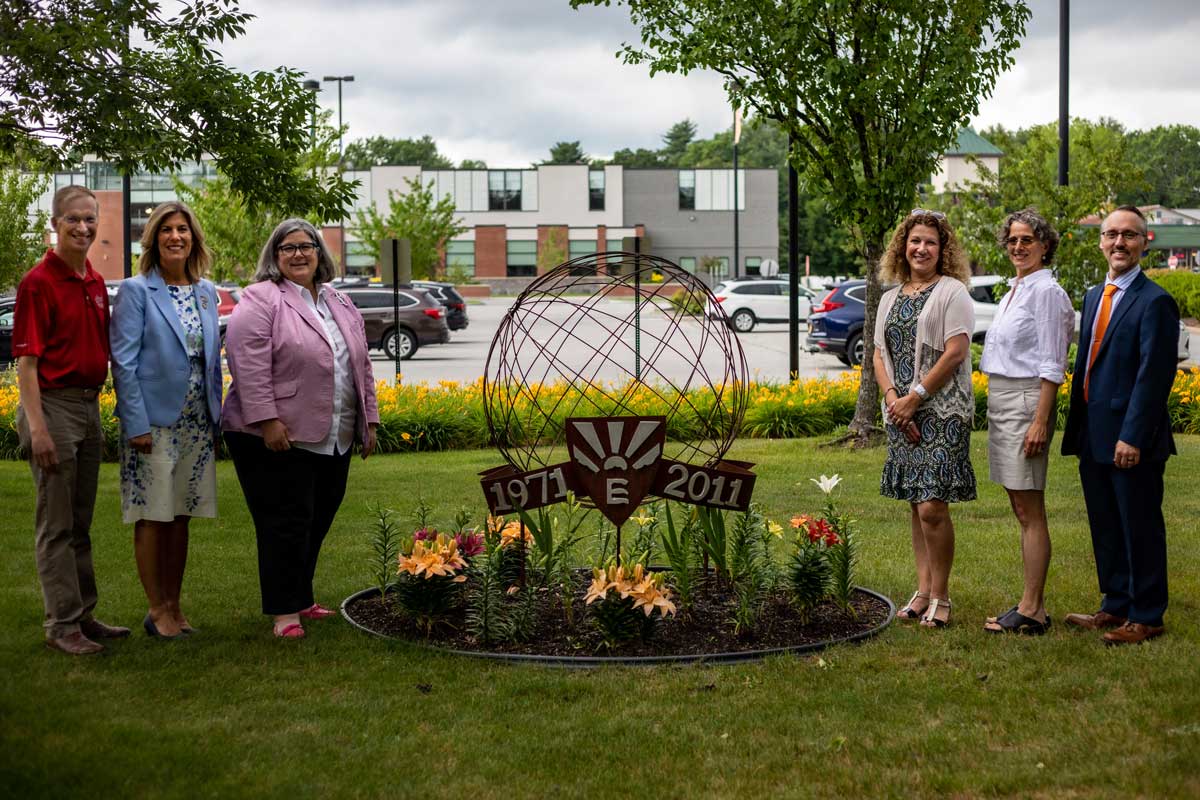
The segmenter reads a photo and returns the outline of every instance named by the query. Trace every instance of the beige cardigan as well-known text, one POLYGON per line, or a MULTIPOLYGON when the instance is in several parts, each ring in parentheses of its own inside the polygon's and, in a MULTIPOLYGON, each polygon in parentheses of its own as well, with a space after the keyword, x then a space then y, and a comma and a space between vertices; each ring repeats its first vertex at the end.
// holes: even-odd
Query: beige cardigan
MULTIPOLYGON (((906 388, 905 394, 919 383, 944 353, 946 341, 964 332, 970 338, 974 331, 974 307, 964 282, 944 275, 936 284, 918 317, 915 351, 915 377, 912 385, 906 388)), ((957 417, 967 422, 973 419, 975 410, 974 395, 971 380, 971 359, 968 355, 951 378, 924 403, 940 418, 957 417)), ((880 354, 888 379, 895 384, 894 368, 884 340, 886 322, 902 287, 898 286, 883 294, 878 307, 874 332, 874 344, 880 354)), ((881 408, 886 419, 886 398, 881 398, 881 408)))

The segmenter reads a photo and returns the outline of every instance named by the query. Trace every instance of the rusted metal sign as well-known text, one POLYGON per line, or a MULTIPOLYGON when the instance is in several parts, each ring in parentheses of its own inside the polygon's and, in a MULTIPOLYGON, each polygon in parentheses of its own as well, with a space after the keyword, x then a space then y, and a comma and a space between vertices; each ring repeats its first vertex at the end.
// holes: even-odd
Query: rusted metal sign
POLYGON ((641 503, 652 497, 728 510, 745 510, 749 505, 755 479, 749 462, 722 460, 711 466, 695 465, 663 458, 666 429, 665 416, 622 416, 567 419, 565 431, 570 460, 522 473, 507 464, 481 473, 481 483, 490 511, 495 514, 507 514, 519 509, 528 511, 565 500, 569 491, 589 501, 617 527, 627 520, 641 503))

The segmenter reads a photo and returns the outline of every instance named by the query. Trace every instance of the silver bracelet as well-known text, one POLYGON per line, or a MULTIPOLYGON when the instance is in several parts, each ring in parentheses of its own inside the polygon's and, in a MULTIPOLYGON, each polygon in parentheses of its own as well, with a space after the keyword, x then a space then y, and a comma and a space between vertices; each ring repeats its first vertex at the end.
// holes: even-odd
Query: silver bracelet
POLYGON ((913 391, 917 394, 922 401, 927 400, 929 396, 928 392, 922 384, 918 383, 913 387, 913 391))

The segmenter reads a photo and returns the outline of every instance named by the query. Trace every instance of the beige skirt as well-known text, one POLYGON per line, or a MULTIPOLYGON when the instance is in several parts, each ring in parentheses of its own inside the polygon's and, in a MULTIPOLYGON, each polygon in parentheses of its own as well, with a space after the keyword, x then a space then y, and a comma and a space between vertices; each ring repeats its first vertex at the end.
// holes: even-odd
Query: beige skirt
POLYGON ((1050 440, 1053 435, 1054 419, 1052 415, 1047 445, 1041 454, 1028 459, 1024 453, 1024 440, 1037 408, 1041 387, 1041 378, 1010 378, 989 374, 988 391, 988 454, 990 479, 1010 490, 1045 490, 1050 440))

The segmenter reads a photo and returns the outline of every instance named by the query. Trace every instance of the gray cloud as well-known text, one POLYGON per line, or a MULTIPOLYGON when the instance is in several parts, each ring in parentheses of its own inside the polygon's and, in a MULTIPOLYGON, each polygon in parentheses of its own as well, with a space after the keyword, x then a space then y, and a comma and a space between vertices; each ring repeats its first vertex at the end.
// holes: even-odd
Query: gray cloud
MULTIPOLYGON (((355 74, 356 82, 345 87, 343 108, 351 139, 374 135, 409 137, 431 134, 452 159, 483 158, 494 166, 519 166, 544 157, 554 141, 579 139, 588 153, 605 156, 622 147, 656 147, 665 129, 685 116, 695 120, 705 137, 729 125, 730 115, 719 77, 709 74, 649 76, 647 67, 625 65, 614 55, 623 42, 638 42, 625 7, 571 9, 566 0, 425 0, 381 1, 249 0, 243 8, 257 15, 246 36, 223 46, 228 61, 242 68, 261 69, 287 64, 320 78, 325 74, 355 74)), ((1200 113, 1200 93, 1192 87, 1198 57, 1192 44, 1200 34, 1200 12, 1188 0, 1136 4, 1111 0, 1072 4, 1072 114, 1085 117, 1112 116, 1132 128, 1196 120, 1200 113)), ((1031 0, 1033 15, 1013 69, 1000 78, 993 98, 983 101, 976 123, 1021 126, 1052 121, 1057 116, 1058 0, 1031 0)), ((336 88, 329 85, 321 96, 322 106, 336 108, 336 88)))

